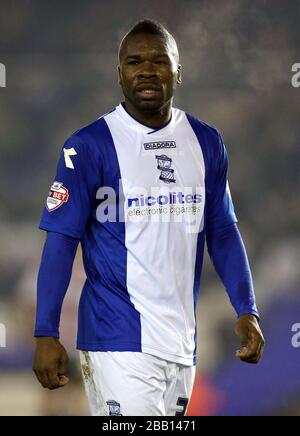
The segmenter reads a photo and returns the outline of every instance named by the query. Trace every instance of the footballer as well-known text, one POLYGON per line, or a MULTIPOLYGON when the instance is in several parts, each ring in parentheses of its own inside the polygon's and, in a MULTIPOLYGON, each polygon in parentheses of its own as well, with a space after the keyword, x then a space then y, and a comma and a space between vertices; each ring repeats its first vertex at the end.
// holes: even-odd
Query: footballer
POLYGON ((68 355, 59 338, 59 327, 62 305, 70 280, 77 247, 81 244, 86 278, 79 305, 77 347, 79 351, 85 388, 92 415, 171 416, 185 414, 194 384, 196 359, 196 309, 205 244, 237 315, 235 329, 242 343, 235 356, 245 362, 257 364, 263 352, 264 339, 258 323, 259 318, 247 255, 238 227, 227 179, 228 167, 227 153, 219 130, 172 105, 176 87, 182 83, 182 73, 176 41, 166 28, 156 21, 142 20, 127 32, 120 44, 118 74, 124 100, 114 108, 90 124, 76 131, 64 144, 58 163, 56 174, 49 191, 39 227, 47 234, 38 277, 35 337, 36 347, 33 369, 42 386, 52 390, 68 384, 68 355))

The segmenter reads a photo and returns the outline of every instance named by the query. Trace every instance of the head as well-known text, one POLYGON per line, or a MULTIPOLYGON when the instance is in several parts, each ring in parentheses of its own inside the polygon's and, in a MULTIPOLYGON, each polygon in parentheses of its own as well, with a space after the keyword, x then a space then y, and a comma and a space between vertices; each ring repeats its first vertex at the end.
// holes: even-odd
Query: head
POLYGON ((137 23, 123 38, 119 50, 119 63, 118 67, 119 77, 119 82, 122 88, 126 103, 130 108, 138 113, 149 113, 162 112, 164 108, 171 107, 173 98, 177 85, 181 83, 181 66, 179 63, 179 57, 177 45, 173 36, 160 23, 150 20, 144 20, 137 23))

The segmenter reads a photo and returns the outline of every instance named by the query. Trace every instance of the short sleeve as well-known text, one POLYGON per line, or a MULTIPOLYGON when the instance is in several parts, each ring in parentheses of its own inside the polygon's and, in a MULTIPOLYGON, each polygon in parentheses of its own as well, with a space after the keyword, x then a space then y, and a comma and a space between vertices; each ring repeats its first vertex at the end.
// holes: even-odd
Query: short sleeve
POLYGON ((99 184, 99 176, 93 162, 93 156, 92 149, 88 143, 84 143, 78 135, 74 134, 65 143, 62 149, 57 166, 56 174, 49 191, 46 201, 46 205, 42 215, 39 228, 43 230, 61 233, 78 239, 82 238, 88 221, 91 215, 96 197, 96 191, 99 184))
POLYGON ((228 181, 228 158, 226 149, 220 134, 218 132, 217 141, 218 141, 217 146, 212 147, 213 152, 214 155, 211 156, 206 183, 206 228, 209 230, 217 229, 237 222, 237 218, 234 211, 234 207, 230 193, 228 181))

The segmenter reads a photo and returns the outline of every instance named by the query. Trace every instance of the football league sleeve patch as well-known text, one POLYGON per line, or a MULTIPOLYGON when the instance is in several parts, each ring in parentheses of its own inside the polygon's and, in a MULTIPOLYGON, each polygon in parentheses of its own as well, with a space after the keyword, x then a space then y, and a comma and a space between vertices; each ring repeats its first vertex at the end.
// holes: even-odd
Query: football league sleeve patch
POLYGON ((60 207, 65 203, 68 201, 69 197, 68 189, 64 186, 62 182, 54 181, 50 188, 46 202, 46 207, 48 211, 48 212, 52 212, 59 208, 60 207))

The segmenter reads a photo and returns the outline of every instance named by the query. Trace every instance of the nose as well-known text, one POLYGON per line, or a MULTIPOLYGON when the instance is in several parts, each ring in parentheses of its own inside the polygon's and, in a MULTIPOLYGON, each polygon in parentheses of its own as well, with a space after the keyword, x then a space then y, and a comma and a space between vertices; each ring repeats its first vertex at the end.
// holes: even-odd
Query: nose
POLYGON ((149 61, 146 61, 141 64, 141 67, 138 75, 142 78, 151 78, 157 76, 157 73, 153 63, 149 61))

